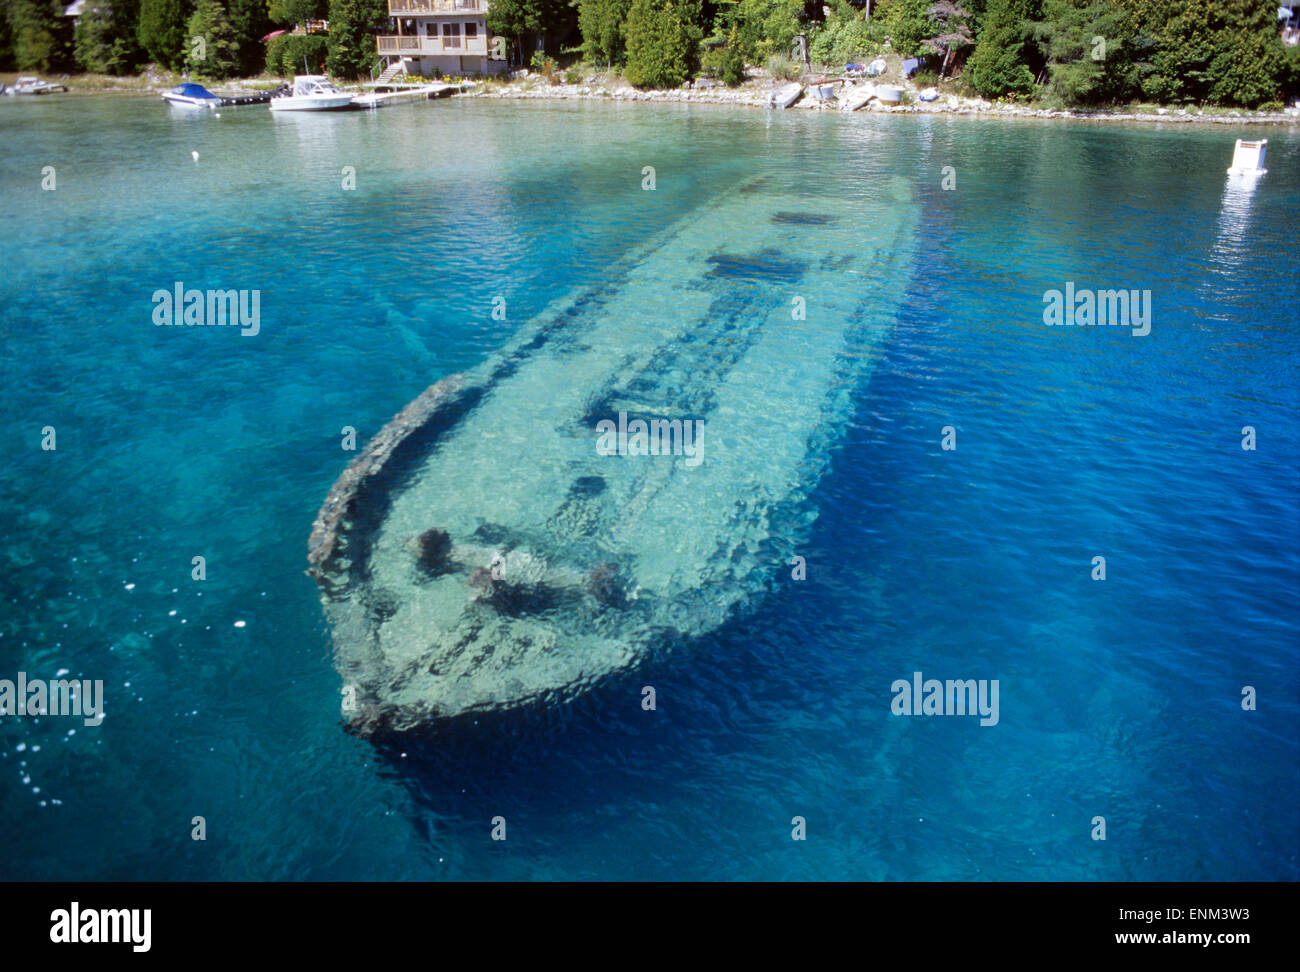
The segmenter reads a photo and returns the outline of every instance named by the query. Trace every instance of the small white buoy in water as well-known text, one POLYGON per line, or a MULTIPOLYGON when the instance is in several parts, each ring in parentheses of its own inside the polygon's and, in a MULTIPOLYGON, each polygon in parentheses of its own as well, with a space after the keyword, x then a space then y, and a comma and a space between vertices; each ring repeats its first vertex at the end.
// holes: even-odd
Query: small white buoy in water
POLYGON ((218 112, 216 113, 214 113, 214 117, 219 118, 221 117, 220 113, 218 112))
POLYGON ((192 158, 196 163, 199 159, 199 155, 198 151, 192 151, 191 156, 192 154, 192 158))

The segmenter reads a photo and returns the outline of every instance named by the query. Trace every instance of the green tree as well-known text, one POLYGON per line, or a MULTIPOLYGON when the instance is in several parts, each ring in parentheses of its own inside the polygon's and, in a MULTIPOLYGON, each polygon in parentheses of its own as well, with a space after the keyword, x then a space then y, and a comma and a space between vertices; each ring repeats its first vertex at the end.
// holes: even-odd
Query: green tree
POLYGON ((737 30, 733 27, 728 37, 727 46, 722 59, 721 78, 724 84, 734 87, 743 83, 745 79, 745 60, 743 51, 741 47, 737 30))
POLYGON ((946 75, 953 58, 972 45, 974 41, 971 25, 972 14, 968 10, 948 0, 932 4, 927 11, 931 30, 921 43, 923 47, 941 58, 939 73, 941 77, 946 75))
POLYGON ((764 63, 773 55, 791 55, 795 36, 808 30, 803 0, 718 0, 715 31, 729 36, 731 29, 736 29, 740 48, 746 58, 755 63, 764 63))
POLYGON ((582 35, 584 56, 591 64, 604 64, 611 67, 624 61, 626 46, 624 26, 630 6, 631 0, 579 0, 579 27, 582 35))
POLYGON ((118 75, 131 73, 140 63, 144 56, 137 39, 139 12, 139 0, 114 0, 110 3, 97 0, 86 7, 77 21, 74 31, 74 50, 76 62, 83 70, 118 75))
POLYGON ((932 35, 933 31, 928 13, 932 0, 890 0, 889 4, 879 13, 894 51, 905 58, 910 58, 925 52, 921 42, 932 35))
POLYGON ((266 6, 269 19, 274 24, 285 26, 304 24, 309 20, 323 20, 329 17, 329 0, 269 0, 266 6))
POLYGON ((626 23, 627 45, 627 65, 625 76, 628 82, 639 88, 676 88, 690 78, 698 64, 698 46, 701 32, 696 25, 700 9, 698 0, 633 0, 626 23))
POLYGON ((18 71, 47 72, 64 57, 59 41, 62 6, 53 0, 10 0, 6 13, 12 40, 13 61, 18 71))
POLYGON ((329 51, 326 67, 331 74, 345 78, 357 78, 367 74, 377 58, 375 37, 388 20, 386 0, 330 0, 329 14, 330 28, 328 37, 329 51))
POLYGON ((243 74, 257 74, 262 70, 265 56, 265 49, 261 40, 272 28, 273 23, 270 17, 266 0, 224 0, 228 18, 238 43, 238 71, 243 74))
POLYGON ((1027 94, 1033 91, 1036 77, 1030 67, 1031 17, 1034 13, 1034 0, 989 0, 975 48, 966 66, 966 77, 971 86, 984 97, 1000 97, 1007 94, 1027 94))
POLYGON ((1188 0, 1178 5, 1165 6, 1153 3, 1143 11, 1148 29, 1154 29, 1158 41, 1144 89, 1153 100, 1170 103, 1196 103, 1210 101, 1250 106, 1275 98, 1284 83, 1285 57, 1274 20, 1275 9, 1249 0, 1188 0))
POLYGON ((216 79, 227 78, 238 74, 240 66, 240 43, 223 0, 198 0, 197 7, 187 24, 186 51, 186 62, 188 70, 196 75, 216 79))
POLYGON ((1138 91, 1137 70, 1132 61, 1132 42, 1135 32, 1132 15, 1112 0, 1043 0, 1042 20, 1034 25, 1035 36, 1043 46, 1046 55, 1051 92, 1067 104, 1095 104, 1127 100, 1138 91))
POLYGON ((193 11, 192 5, 186 0, 141 0, 137 34, 139 44, 153 61, 169 69, 178 70, 183 66, 187 51, 185 46, 187 22, 193 11))
POLYGON ((580 10, 574 0, 491 0, 486 20, 489 33, 513 40, 516 61, 526 60, 524 50, 543 50, 558 54, 562 42, 579 29, 580 10))

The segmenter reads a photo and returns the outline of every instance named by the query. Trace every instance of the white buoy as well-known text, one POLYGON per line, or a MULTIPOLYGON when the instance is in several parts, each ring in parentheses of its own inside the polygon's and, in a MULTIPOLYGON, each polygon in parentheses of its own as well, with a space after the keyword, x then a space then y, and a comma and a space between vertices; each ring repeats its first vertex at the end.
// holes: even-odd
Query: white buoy
POLYGON ((1267 171, 1264 167, 1267 139, 1256 141, 1248 141, 1236 139, 1232 165, 1226 172, 1231 175, 1264 175, 1267 171))
POLYGON ((192 158, 196 163, 199 159, 199 152, 195 150, 191 152, 192 158))
POLYGON ((217 112, 213 114, 216 118, 220 118, 221 116, 219 112, 217 112))

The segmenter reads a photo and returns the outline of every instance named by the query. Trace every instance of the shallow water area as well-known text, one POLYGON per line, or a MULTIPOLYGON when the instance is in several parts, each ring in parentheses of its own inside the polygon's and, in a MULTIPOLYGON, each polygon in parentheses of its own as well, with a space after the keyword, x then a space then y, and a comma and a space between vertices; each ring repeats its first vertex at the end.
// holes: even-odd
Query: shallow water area
MULTIPOLYGON (((279 117, 257 106, 194 117, 150 99, 90 97, 0 103, 0 220, 4 465, 0 475, 0 677, 103 679, 105 721, 0 716, 0 874, 16 879, 1289 879, 1300 877, 1300 649, 1294 593, 1300 580, 1296 299, 1300 140, 1269 130, 1268 174, 1248 189, 1226 180, 1233 139, 1252 130, 758 111, 712 106, 452 100, 337 115, 279 117), (454 730, 377 747, 344 732, 330 630, 304 560, 313 515, 348 460, 346 428, 362 443, 434 380, 485 366, 576 295, 608 292, 614 270, 720 200, 764 177, 798 203, 751 196, 779 250, 755 272, 734 257, 763 249, 759 237, 719 241, 706 278, 784 313, 800 295, 809 309, 771 359, 806 377, 858 356, 866 366, 841 372, 842 407, 817 467, 746 453, 757 469, 795 469, 805 579, 783 562, 744 610, 557 706, 456 722, 454 730), (817 305, 853 305, 853 278, 809 269, 827 233, 846 248, 873 235, 853 222, 908 205, 915 214, 909 273, 885 333, 828 357, 817 305), (920 670, 927 679, 999 679, 1000 719, 893 716, 890 685, 920 670), (1151 290, 1152 328, 1044 326, 1044 293, 1067 286, 1151 290), (260 329, 155 326, 152 294, 176 285, 260 292, 260 329), (494 815, 510 821, 508 842, 489 839, 494 815), (809 840, 790 841, 793 816, 807 818, 809 840), (1095 815, 1108 819, 1107 841, 1089 839, 1095 815), (206 817, 208 840, 190 839, 194 816, 206 817), (1241 709, 1243 686, 1259 693, 1255 711, 1241 709)), ((632 334, 655 297, 672 300, 681 278, 638 288, 640 306, 595 323, 632 334)), ((670 545, 637 539, 649 566, 670 578, 679 556, 670 545)), ((798 410, 795 390, 769 381, 760 400, 798 410)), ((666 304, 662 320, 706 320, 699 308, 666 304)), ((459 490, 483 469, 447 467, 459 490)), ((707 437, 703 472, 728 446, 707 437)), ((720 394, 724 379, 694 375, 697 387, 720 394)), ((484 440, 481 461, 506 465, 484 440)), ((500 496, 530 514, 527 495, 500 496)), ((421 526, 413 513, 394 546, 421 526)))

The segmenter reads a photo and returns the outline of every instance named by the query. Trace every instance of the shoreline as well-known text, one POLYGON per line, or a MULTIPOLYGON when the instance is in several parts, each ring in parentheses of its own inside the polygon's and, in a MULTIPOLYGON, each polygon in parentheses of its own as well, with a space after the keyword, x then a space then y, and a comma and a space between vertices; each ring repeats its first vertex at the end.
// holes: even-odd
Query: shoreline
MULTIPOLYGON (((970 117, 1019 118, 1080 121, 1232 125, 1300 126, 1300 107, 1271 112, 1234 109, 1149 106, 1089 110, 1045 107, 989 100, 942 92, 936 101, 889 105, 874 102, 859 109, 860 113, 884 115, 944 115, 970 117)), ((493 79, 477 80, 477 90, 459 93, 456 97, 495 100, 580 101, 716 105, 766 109, 768 95, 783 82, 753 80, 734 88, 637 89, 621 81, 598 76, 577 84, 549 83, 536 76, 505 82, 493 79)), ((102 95, 155 98, 187 78, 152 74, 124 77, 93 75, 52 76, 48 79, 69 85, 69 91, 43 97, 102 95)), ((264 76, 199 84, 239 94, 262 92, 284 82, 264 76)), ((821 103, 806 94, 786 111, 843 111, 836 103, 821 103)), ((13 76, 0 73, 0 82, 12 83, 13 76)))
MULTIPOLYGON (((1300 111, 1259 112, 1242 109, 1215 109, 1209 112, 1196 108, 1147 107, 1143 110, 1125 109, 1100 109, 1092 111, 1047 108, 1030 105, 998 102, 950 94, 941 94, 936 101, 887 106, 874 102, 859 109, 857 113, 887 115, 942 115, 1011 118, 1028 118, 1107 122, 1143 122, 1191 124, 1247 124, 1300 126, 1300 111)), ((501 100, 530 100, 675 103, 680 104, 710 104, 767 109, 767 96, 780 85, 770 82, 760 87, 750 84, 735 88, 651 90, 592 84, 529 84, 515 81, 507 85, 488 81, 481 89, 457 96, 501 100)), ((806 95, 785 111, 844 112, 836 103, 824 104, 806 95)))

